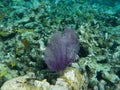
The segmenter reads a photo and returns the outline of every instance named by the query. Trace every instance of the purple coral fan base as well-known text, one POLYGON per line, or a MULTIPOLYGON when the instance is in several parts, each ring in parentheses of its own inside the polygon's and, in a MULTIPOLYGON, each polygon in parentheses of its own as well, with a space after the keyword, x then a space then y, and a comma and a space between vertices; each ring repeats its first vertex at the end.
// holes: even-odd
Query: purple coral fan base
POLYGON ((77 55, 79 51, 79 46, 80 48, 77 36, 75 32, 73 32, 75 31, 69 28, 67 28, 65 29, 63 34, 59 31, 56 32, 52 37, 45 51, 45 61, 47 65, 49 68, 50 69, 53 71, 59 71, 64 69, 71 63, 75 60, 77 55))

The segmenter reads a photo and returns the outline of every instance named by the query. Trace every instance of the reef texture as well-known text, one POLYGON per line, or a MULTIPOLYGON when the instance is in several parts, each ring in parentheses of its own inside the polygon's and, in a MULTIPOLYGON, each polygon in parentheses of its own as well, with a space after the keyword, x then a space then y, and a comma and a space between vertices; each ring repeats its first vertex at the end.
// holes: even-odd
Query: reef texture
POLYGON ((64 72, 62 76, 57 79, 55 85, 50 85, 46 80, 46 79, 41 81, 35 80, 35 77, 27 76, 23 76, 12 79, 4 83, 4 84, 1 88, 1 90, 9 90, 7 89, 12 90, 57 90, 55 89, 60 90, 80 90, 78 89, 82 90, 83 87, 87 87, 86 83, 85 82, 85 78, 81 73, 80 75, 79 69, 71 68, 67 68, 64 72))
POLYGON ((12 2, 9 0, 5 0, 0 3, 0 84, 1 90, 16 90, 56 90, 56 88, 60 90, 120 90, 120 4, 119 0, 106 0, 108 1, 102 0, 28 0, 12 0, 12 2), (58 72, 51 71, 48 67, 45 62, 45 51, 50 39, 54 33, 58 30, 64 34, 64 28, 72 28, 78 37, 78 41, 80 44, 80 50, 76 59, 72 63, 68 65, 62 71, 58 72))

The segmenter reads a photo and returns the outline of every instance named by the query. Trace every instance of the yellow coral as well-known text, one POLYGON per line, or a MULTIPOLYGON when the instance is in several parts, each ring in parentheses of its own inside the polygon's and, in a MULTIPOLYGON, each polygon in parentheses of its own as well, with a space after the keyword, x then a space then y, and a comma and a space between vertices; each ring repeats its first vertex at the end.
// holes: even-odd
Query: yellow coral
POLYGON ((34 32, 34 29, 18 29, 16 30, 15 31, 15 32, 20 33, 30 32, 34 32))
POLYGON ((12 68, 16 66, 16 62, 12 60, 11 60, 10 64, 12 68))
POLYGON ((0 72, 0 78, 1 78, 7 74, 8 70, 7 69, 0 72))

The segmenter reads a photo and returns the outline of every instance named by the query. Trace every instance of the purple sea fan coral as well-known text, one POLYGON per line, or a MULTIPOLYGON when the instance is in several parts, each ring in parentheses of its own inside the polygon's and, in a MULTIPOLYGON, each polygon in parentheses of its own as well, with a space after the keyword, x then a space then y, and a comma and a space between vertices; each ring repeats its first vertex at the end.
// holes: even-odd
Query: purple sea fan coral
POLYGON ((71 63, 75 60, 77 55, 79 51, 79 46, 80 48, 77 36, 73 30, 69 28, 66 28, 63 33, 63 34, 59 31, 58 31, 54 34, 50 40, 50 41, 45 51, 45 63, 47 64, 48 68, 52 70, 53 71, 59 71, 64 69, 71 63))

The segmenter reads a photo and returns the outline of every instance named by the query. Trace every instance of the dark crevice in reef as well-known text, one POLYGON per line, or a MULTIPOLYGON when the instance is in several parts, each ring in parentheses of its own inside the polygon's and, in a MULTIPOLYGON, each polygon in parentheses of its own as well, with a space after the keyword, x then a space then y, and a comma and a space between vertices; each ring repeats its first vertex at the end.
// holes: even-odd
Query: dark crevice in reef
POLYGON ((118 70, 116 74, 120 79, 120 70, 118 70))
POLYGON ((102 80, 103 79, 102 76, 102 71, 101 71, 97 72, 97 73, 96 77, 98 81, 102 80))
POLYGON ((84 57, 88 56, 89 52, 88 53, 88 48, 87 47, 83 47, 81 44, 80 49, 79 55, 80 57, 84 57))
POLYGON ((46 82, 50 82, 49 83, 54 85, 55 84, 57 79, 60 75, 60 73, 58 72, 54 72, 48 69, 44 70, 41 70, 38 75, 38 78, 36 79, 41 80, 47 79, 46 80, 48 81, 46 82), (41 76, 39 75, 43 75, 41 77, 43 78, 39 78, 41 76))
POLYGON ((104 59, 100 61, 97 61, 97 63, 105 64, 109 62, 108 61, 107 59, 104 59))

